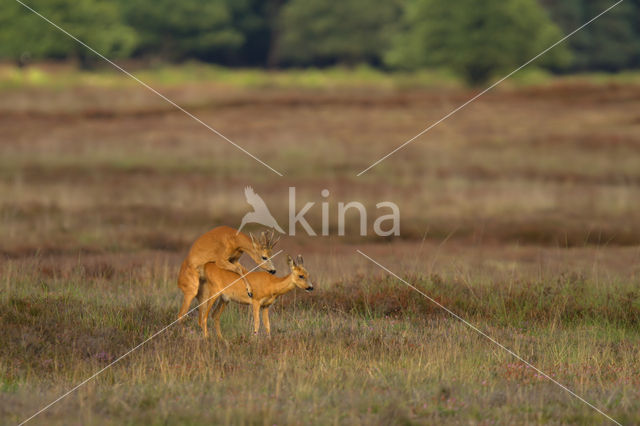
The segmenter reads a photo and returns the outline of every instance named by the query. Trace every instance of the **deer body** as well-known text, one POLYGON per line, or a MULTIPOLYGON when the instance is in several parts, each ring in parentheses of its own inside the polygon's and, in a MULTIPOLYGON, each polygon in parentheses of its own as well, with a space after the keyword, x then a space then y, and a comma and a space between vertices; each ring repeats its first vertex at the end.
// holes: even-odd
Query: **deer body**
POLYGON ((224 341, 220 327, 220 317, 226 306, 231 301, 252 306, 254 325, 254 335, 258 334, 260 323, 260 313, 262 309, 262 320, 268 335, 270 336, 270 325, 268 313, 268 309, 276 300, 280 296, 298 287, 309 291, 313 290, 313 286, 308 277, 308 273, 302 264, 303 258, 299 256, 296 262, 289 258, 290 274, 284 277, 277 277, 261 271, 249 273, 247 277, 251 280, 254 293, 252 299, 243 291, 242 286, 237 285, 240 277, 234 273, 220 268, 212 263, 205 264, 205 271, 206 281, 202 286, 198 297, 201 301, 209 299, 207 303, 201 305, 200 310, 199 323, 203 330, 205 337, 208 337, 207 320, 209 313, 213 309, 213 317, 217 336, 224 341))
MULTIPOLYGON (((273 232, 270 236, 263 232, 258 241, 230 227, 222 226, 215 228, 201 236, 194 242, 181 266, 178 281, 178 286, 184 294, 183 302, 178 315, 180 319, 186 314, 193 299, 197 296, 201 277, 204 277, 204 266, 208 263, 214 263, 221 269, 244 275, 247 271, 237 262, 242 254, 247 253, 262 268, 271 273, 275 273, 275 268, 270 259, 271 255, 271 250, 277 241, 273 239, 273 232)), ((251 297, 252 289, 248 279, 243 278, 247 295, 251 297)))

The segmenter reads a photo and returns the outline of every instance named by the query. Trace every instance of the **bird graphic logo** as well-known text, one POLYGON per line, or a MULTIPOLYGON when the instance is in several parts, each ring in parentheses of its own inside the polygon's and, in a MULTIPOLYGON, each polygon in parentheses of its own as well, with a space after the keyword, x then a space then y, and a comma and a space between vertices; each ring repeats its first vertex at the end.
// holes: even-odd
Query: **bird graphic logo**
POLYGON ((242 219, 238 232, 248 223, 257 223, 274 229, 283 234, 285 234, 285 232, 279 225, 272 215, 263 199, 254 191, 252 187, 247 186, 244 191, 246 201, 252 206, 254 211, 246 213, 242 219))

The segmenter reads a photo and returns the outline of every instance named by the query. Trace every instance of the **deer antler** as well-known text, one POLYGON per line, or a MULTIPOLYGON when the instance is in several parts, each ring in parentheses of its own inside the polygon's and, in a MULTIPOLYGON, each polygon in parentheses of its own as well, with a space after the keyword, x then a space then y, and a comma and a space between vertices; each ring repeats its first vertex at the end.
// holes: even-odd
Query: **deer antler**
POLYGON ((274 231, 269 232, 265 231, 264 230, 261 234, 260 241, 263 247, 269 248, 273 248, 277 242, 278 240, 279 239, 274 239, 274 231))
POLYGON ((270 245, 271 248, 274 248, 277 243, 279 242, 280 238, 280 236, 278 236, 278 237, 274 239, 272 238, 270 245))
POLYGON ((280 238, 280 236, 279 235, 276 239, 275 236, 275 230, 274 232, 273 228, 269 234, 267 234, 267 243, 270 249, 271 247, 272 249, 276 245, 280 238))

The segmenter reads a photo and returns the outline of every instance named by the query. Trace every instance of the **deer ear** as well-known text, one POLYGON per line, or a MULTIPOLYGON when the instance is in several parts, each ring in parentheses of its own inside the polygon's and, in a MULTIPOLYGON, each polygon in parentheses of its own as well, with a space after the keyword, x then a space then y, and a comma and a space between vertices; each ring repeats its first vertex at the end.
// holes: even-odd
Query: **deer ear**
POLYGON ((287 260, 288 264, 291 269, 295 266, 295 262, 294 261, 289 254, 288 256, 287 254, 287 260))
POLYGON ((253 234, 250 231, 249 235, 251 239, 252 244, 255 246, 256 244, 253 234))
POLYGON ((263 246, 266 246, 267 240, 266 232, 264 231, 261 232, 260 241, 263 246))
POLYGON ((297 257, 296 261, 297 265, 303 265, 303 259, 302 255, 299 254, 297 257))

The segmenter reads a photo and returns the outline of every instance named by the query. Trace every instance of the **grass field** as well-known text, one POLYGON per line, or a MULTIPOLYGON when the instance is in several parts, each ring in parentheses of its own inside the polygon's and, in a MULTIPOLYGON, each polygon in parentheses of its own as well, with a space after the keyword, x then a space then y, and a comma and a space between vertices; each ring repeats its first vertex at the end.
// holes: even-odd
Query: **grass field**
MULTIPOLYGON (((231 306, 221 322, 231 348, 203 339, 193 316, 174 326, 33 420, 32 424, 525 424, 603 424, 608 419, 524 365, 355 252, 360 249, 623 424, 640 424, 640 80, 635 75, 552 78, 534 73, 487 94, 363 176, 355 174, 477 93, 444 75, 387 75, 364 69, 261 74, 254 71, 233 71, 190 66, 141 72, 141 76, 174 100, 285 175, 281 178, 142 88, 108 72, 78 73, 65 68, 43 67, 21 72, 4 65, 0 71, 0 424, 20 422, 175 319, 181 299, 176 283, 179 266, 192 240, 219 223, 237 227, 248 208, 241 190, 249 184, 263 197, 280 223, 287 223, 288 186, 296 186, 298 204, 316 202, 307 217, 314 229, 321 229, 320 190, 329 189, 331 237, 284 236, 279 247, 292 254, 302 253, 317 289, 311 294, 291 291, 272 308, 272 339, 251 337, 251 316, 245 307, 231 306), (377 201, 395 201, 401 210, 401 237, 359 236, 357 218, 348 216, 346 237, 335 236, 337 202, 360 201, 374 213, 377 201)), ((283 254, 275 259, 280 274, 287 272, 283 254)))

